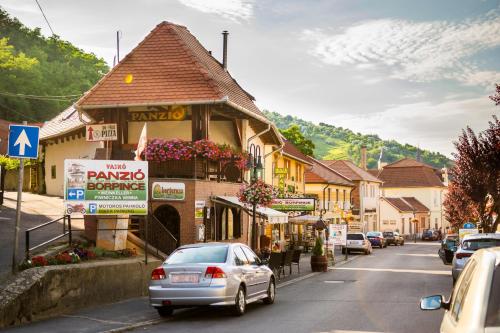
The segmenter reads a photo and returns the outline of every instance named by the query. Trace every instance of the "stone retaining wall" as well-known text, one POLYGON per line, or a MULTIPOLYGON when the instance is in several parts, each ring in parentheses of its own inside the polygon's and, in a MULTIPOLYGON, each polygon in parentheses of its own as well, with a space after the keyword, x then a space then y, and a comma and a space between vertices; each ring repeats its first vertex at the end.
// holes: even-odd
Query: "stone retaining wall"
POLYGON ((113 302, 129 298, 147 295, 147 287, 151 272, 154 268, 159 266, 161 262, 152 258, 146 266, 142 258, 98 261, 62 266, 51 266, 28 269, 20 273, 0 290, 0 328, 20 324, 68 313, 86 307, 113 302))

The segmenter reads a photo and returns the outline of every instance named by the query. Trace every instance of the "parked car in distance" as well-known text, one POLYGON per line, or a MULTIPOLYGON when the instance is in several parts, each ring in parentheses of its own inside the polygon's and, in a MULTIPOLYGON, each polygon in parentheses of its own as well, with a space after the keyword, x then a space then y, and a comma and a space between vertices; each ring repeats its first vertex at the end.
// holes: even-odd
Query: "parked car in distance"
POLYGON ((436 232, 431 229, 424 229, 422 232, 421 240, 427 240, 434 241, 438 239, 438 237, 437 232, 436 232))
POLYGON ((445 310, 440 329, 440 333, 457 333, 461 332, 474 333, 489 333, 500 332, 500 247, 480 249, 471 257, 457 281, 450 298, 447 302, 443 295, 435 295, 422 298, 420 302, 420 308, 423 310, 436 310, 442 308, 445 310))
POLYGON ((387 241, 384 236, 382 232, 376 231, 371 231, 366 234, 366 235, 372 246, 376 246, 380 248, 384 248, 387 247, 387 241))
POLYGON ((342 247, 342 253, 345 253, 346 249, 348 253, 349 253, 353 251, 358 251, 362 252, 366 255, 371 254, 373 250, 370 242, 364 234, 360 232, 355 232, 357 233, 348 233, 347 236, 347 241, 346 247, 342 247))
POLYGON ((387 245, 396 245, 396 241, 394 235, 395 234, 391 231, 384 231, 383 234, 384 238, 386 239, 387 245))
POLYGON ((460 245, 457 249, 454 255, 452 262, 452 272, 453 282, 455 283, 457 280, 469 258, 473 255, 475 251, 485 248, 500 246, 500 234, 494 233, 485 233, 483 234, 476 234, 466 235, 463 239, 460 245))
POLYGON ((244 314, 248 303, 263 299, 265 304, 273 304, 275 297, 275 278, 271 269, 246 245, 237 243, 232 244, 222 243, 200 243, 181 246, 172 253, 161 266, 153 270, 149 286, 149 295, 150 305, 155 308, 161 316, 170 316, 176 308, 210 305, 215 306, 230 306, 236 315, 244 314))
POLYGON ((443 240, 442 240, 440 249, 438 250, 438 254, 439 256, 442 260, 444 264, 451 264, 453 259, 454 254, 457 249, 458 243, 458 234, 447 234, 443 240))
POLYGON ((399 245, 403 246, 404 244, 404 237, 399 234, 399 232, 394 232, 394 237, 396 241, 396 244, 399 245))

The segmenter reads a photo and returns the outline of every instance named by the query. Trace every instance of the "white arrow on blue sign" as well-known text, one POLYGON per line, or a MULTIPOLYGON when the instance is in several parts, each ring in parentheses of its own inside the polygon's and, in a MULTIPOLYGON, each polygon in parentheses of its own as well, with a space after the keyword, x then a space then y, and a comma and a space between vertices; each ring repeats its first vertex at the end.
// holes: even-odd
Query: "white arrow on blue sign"
POLYGON ((475 229, 475 224, 471 223, 472 222, 468 222, 463 225, 463 229, 475 229))
POLYGON ((30 158, 34 159, 38 158, 39 142, 39 132, 40 128, 36 126, 16 125, 10 125, 9 128, 8 149, 8 153, 9 157, 26 158, 30 158))

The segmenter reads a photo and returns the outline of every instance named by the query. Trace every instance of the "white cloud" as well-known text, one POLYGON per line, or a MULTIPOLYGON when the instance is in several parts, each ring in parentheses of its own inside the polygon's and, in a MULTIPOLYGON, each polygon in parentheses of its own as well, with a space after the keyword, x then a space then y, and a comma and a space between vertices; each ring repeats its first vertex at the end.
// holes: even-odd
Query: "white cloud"
POLYGON ((253 11, 254 7, 253 0, 178 0, 184 5, 195 9, 205 13, 211 13, 216 14, 231 20, 236 21, 249 20, 253 15, 253 11))
POLYGON ((366 68, 370 65, 379 65, 386 66, 390 72, 390 77, 418 82, 426 82, 443 79, 453 79, 468 85, 492 85, 500 76, 498 72, 490 71, 480 71, 471 58, 480 52, 500 46, 500 14, 496 11, 492 11, 486 15, 459 23, 444 21, 417 22, 405 20, 388 19, 374 20, 351 26, 338 33, 333 33, 323 29, 304 30, 302 36, 315 44, 310 53, 320 59, 325 63, 338 66, 347 65, 353 65, 357 68, 366 68))
POLYGON ((492 115, 498 113, 498 108, 486 97, 457 100, 450 100, 435 104, 428 102, 423 102, 389 106, 388 108, 382 111, 368 114, 356 114, 348 113, 338 114, 330 117, 328 122, 334 125, 349 128, 355 132, 368 133, 383 133, 382 138, 387 139, 394 139, 402 143, 409 143, 415 145, 419 145, 423 148, 441 152, 449 156, 454 149, 453 143, 459 136, 463 128, 469 126, 475 130, 480 131, 487 127, 492 115))

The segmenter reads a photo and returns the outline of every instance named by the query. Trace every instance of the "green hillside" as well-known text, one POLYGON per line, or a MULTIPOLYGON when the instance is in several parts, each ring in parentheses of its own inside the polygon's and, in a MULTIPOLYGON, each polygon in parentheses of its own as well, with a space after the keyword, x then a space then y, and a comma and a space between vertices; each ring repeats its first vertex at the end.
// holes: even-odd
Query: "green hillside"
POLYGON ((97 58, 93 53, 87 53, 55 35, 48 38, 41 35, 39 28, 29 29, 16 19, 11 17, 0 6, 0 118, 15 121, 43 121, 51 118, 68 106, 92 86, 109 70, 107 65, 103 59, 97 58))
MULTIPOLYGON (((279 129, 285 129, 294 124, 298 125, 301 129, 304 136, 308 139, 312 140, 315 145, 314 153, 316 158, 325 159, 349 159, 359 164, 360 156, 360 149, 363 144, 367 146, 368 160, 368 168, 376 168, 382 145, 384 148, 382 162, 390 163, 406 157, 415 158, 417 155, 417 147, 407 144, 401 144, 394 140, 383 140, 376 135, 364 135, 359 133, 355 133, 351 130, 323 123, 316 124, 291 116, 284 116, 275 112, 264 111, 267 117, 275 123, 279 129)), ((447 157, 439 153, 432 152, 425 150, 421 150, 420 154, 422 161, 435 167, 440 168, 444 166, 450 166, 451 162, 447 157)))

